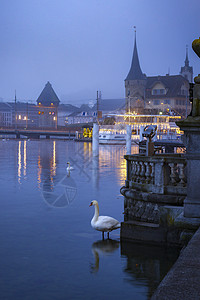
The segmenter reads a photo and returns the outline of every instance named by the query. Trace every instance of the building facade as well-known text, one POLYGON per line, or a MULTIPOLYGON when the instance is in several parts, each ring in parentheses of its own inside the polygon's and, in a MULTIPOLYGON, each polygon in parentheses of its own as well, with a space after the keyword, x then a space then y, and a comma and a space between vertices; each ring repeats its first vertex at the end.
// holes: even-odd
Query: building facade
POLYGON ((136 34, 135 36, 134 47, 132 61, 130 70, 125 80, 125 82, 126 112, 133 112, 143 114, 151 112, 155 113, 169 113, 176 114, 180 115, 184 117, 190 112, 189 89, 189 82, 192 82, 193 74, 193 68, 189 64, 188 55, 188 51, 186 48, 186 53, 185 66, 181 68, 180 75, 172 75, 166 74, 166 76, 147 76, 142 72, 139 61, 136 40, 136 34))
POLYGON ((48 127, 57 129, 58 123, 58 108, 60 101, 58 97, 53 89, 51 84, 49 83, 51 82, 47 82, 47 83, 39 96, 37 100, 38 116, 39 120, 38 125, 39 123, 39 127, 46 128, 48 127))

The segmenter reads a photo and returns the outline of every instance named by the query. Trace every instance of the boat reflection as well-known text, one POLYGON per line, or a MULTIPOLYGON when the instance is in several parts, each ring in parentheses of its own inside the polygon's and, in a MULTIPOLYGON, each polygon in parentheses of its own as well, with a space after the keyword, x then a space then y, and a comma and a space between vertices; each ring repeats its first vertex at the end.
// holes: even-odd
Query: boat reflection
POLYGON ((126 266, 123 271, 127 275, 125 278, 126 281, 134 285, 143 285, 146 283, 148 290, 148 300, 152 296, 159 284, 178 258, 181 249, 175 248, 170 248, 139 244, 121 241, 121 255, 126 258, 126 266))
POLYGON ((99 265, 100 257, 111 255, 114 252, 119 248, 120 242, 116 240, 108 239, 104 240, 101 240, 97 241, 92 244, 92 252, 94 256, 95 261, 94 262, 91 266, 90 269, 91 273, 97 273, 99 269, 99 265))

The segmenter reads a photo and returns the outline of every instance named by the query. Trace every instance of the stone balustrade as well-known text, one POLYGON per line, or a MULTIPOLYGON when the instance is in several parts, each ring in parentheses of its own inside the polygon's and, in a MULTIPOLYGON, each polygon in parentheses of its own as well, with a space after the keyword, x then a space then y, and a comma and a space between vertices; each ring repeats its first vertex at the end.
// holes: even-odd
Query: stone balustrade
POLYGON ((186 160, 183 154, 158 154, 151 156, 146 156, 142 154, 137 154, 135 155, 126 155, 125 158, 127 161, 127 177, 125 185, 126 188, 133 189, 139 191, 158 194, 186 196, 187 175, 186 174, 186 160))

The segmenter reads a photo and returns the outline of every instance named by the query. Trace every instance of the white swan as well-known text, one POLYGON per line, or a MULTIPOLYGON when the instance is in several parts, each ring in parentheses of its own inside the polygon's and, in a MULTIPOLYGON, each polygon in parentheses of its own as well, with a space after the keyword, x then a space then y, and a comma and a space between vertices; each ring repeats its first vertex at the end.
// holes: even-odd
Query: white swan
POLYGON ((89 206, 95 205, 95 212, 93 217, 91 221, 91 226, 95 229, 99 231, 102 231, 102 237, 104 240, 104 232, 107 232, 107 236, 109 240, 109 232, 110 232, 121 227, 119 221, 111 217, 107 216, 99 216, 99 206, 97 201, 95 200, 93 200, 90 204, 89 206))
POLYGON ((71 166, 70 167, 70 162, 67 162, 68 167, 67 165, 67 171, 70 171, 75 169, 71 166))
POLYGON ((68 176, 70 176, 70 171, 74 170, 74 169, 71 165, 70 167, 70 162, 67 162, 67 166, 68 165, 66 169, 67 171, 68 176))

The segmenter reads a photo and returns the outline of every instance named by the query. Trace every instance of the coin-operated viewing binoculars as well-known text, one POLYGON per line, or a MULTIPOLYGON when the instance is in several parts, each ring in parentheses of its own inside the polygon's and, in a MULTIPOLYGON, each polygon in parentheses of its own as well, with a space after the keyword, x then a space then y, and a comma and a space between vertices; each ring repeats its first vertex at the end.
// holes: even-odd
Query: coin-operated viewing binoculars
POLYGON ((154 153, 154 143, 152 142, 152 138, 156 135, 157 125, 147 125, 144 129, 144 130, 142 134, 142 136, 147 138, 146 143, 146 156, 152 156, 154 153))

